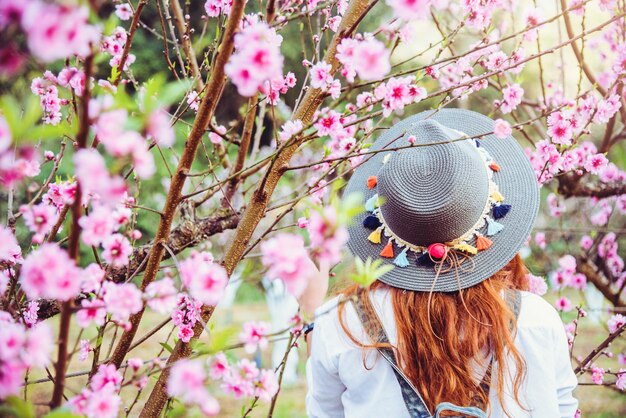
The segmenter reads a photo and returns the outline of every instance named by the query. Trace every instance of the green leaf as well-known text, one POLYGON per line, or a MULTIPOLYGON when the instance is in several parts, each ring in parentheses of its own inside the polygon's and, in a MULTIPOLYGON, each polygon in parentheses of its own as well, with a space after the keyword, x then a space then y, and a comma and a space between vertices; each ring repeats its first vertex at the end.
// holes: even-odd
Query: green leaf
POLYGON ((373 261, 369 256, 364 263, 358 256, 355 260, 355 269, 357 270, 349 275, 349 279, 364 287, 367 287, 385 274, 392 270, 394 266, 390 264, 383 264, 383 261, 379 259, 373 261))
POLYGON ((81 416, 72 413, 68 410, 64 408, 60 408, 52 411, 45 415, 43 418, 80 418, 81 416))
POLYGON ((207 344, 203 342, 198 342, 194 347, 195 354, 202 355, 209 354, 210 355, 218 352, 235 343, 238 330, 235 326, 231 326, 217 330, 212 330, 210 333, 210 342, 207 344))
POLYGON ((13 416, 19 418, 35 418, 35 412, 33 407, 31 404, 16 396, 10 396, 4 400, 4 404, 0 406, 0 416, 4 417, 7 416, 13 416))
POLYGON ((173 351, 173 348, 168 344, 164 342, 160 342, 160 344, 164 349, 170 353, 174 352, 173 351))

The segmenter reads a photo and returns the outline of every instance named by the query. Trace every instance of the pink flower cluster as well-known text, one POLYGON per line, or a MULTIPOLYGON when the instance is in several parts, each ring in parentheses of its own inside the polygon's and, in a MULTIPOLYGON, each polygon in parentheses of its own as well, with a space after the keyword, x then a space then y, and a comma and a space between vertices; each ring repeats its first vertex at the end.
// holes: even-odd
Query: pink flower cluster
POLYGON ((258 396, 263 402, 269 402, 277 392, 279 388, 278 382, 275 374, 272 370, 260 369, 255 364, 246 359, 242 359, 236 364, 230 365, 226 357, 222 353, 218 353, 212 360, 209 365, 210 375, 212 379, 223 381, 221 387, 225 392, 233 395, 235 399, 258 396))
POLYGON ((575 258, 570 255, 565 255, 559 259, 559 268, 550 275, 552 284, 555 289, 563 289, 569 287, 579 290, 584 290, 587 285, 587 279, 584 274, 575 272, 577 263, 575 258))
POLYGON ((123 379, 122 375, 114 365, 100 365, 97 372, 92 378, 87 388, 83 389, 81 393, 69 399, 68 406, 73 413, 83 415, 89 418, 114 418, 118 416, 119 410, 122 404, 122 400, 119 393, 123 379))
POLYGON ((101 111, 95 120, 93 127, 98 139, 104 146, 107 152, 117 158, 126 157, 130 157, 132 162, 134 171, 140 178, 145 179, 150 178, 154 173, 156 169, 152 155, 149 151, 149 143, 137 132, 133 130, 128 130, 124 128, 127 122, 128 116, 127 111, 123 109, 111 110, 106 111, 100 108, 101 111))
POLYGON ((341 82, 333 77, 332 66, 325 61, 320 61, 312 65, 305 60, 305 65, 310 66, 309 74, 311 87, 316 88, 328 93, 331 97, 335 99, 339 97, 341 92, 341 82))
POLYGON ((598 246, 598 254, 605 264, 613 276, 618 277, 623 281, 626 276, 624 270, 624 259, 618 254, 619 246, 617 237, 614 232, 610 232, 603 237, 598 246))
POLYGON ((536 149, 533 151, 527 148, 526 153, 536 174, 539 183, 543 184, 551 180, 558 174, 573 171, 581 174, 586 171, 603 177, 605 170, 609 170, 614 171, 613 167, 609 168, 608 163, 605 156, 597 153, 597 149, 593 143, 585 141, 576 147, 562 152, 549 140, 541 140, 536 143, 536 149))
POLYGON ((372 37, 364 39, 344 38, 337 48, 336 56, 339 61, 343 65, 342 74, 348 82, 353 82, 356 74, 360 79, 368 81, 380 79, 387 75, 391 69, 390 60, 390 53, 386 46, 381 42, 372 37))
POLYGON ((37 176, 40 172, 39 155, 34 147, 26 145, 15 146, 15 149, 9 147, 12 141, 12 137, 5 120, 0 112, 0 185, 5 188, 10 188, 25 178, 37 176), (7 149, 1 149, 6 145, 7 149))
POLYGON ((19 279, 22 287, 29 299, 45 298, 66 301, 75 297, 79 294, 81 287, 81 271, 67 253, 55 243, 46 243, 30 253, 23 263, 19 279))
POLYGON ((223 296, 224 290, 228 281, 228 276, 226 270, 220 265, 213 262, 213 256, 207 252, 200 252, 194 251, 189 257, 179 263, 179 271, 183 284, 193 298, 205 305, 216 306, 223 296))
POLYGON ((109 206, 114 206, 118 204, 126 198, 126 186, 122 177, 118 176, 111 176, 106 167, 104 159, 96 149, 84 149, 78 151, 74 156, 75 174, 83 189, 85 204, 91 199, 96 201, 100 204, 105 204, 109 206))
POLYGON ((268 347, 268 341, 266 337, 270 329, 270 325, 265 322, 258 322, 250 321, 243 324, 243 330, 239 335, 240 342, 244 344, 244 348, 247 353, 251 354, 257 351, 257 349, 264 350, 268 347))
POLYGON ((377 101, 382 101, 383 115, 386 117, 390 115, 395 111, 401 111, 406 106, 413 103, 417 103, 426 98, 427 94, 425 88, 416 86, 414 77, 406 76, 408 77, 392 77, 386 82, 379 84, 374 90, 374 95, 377 101))
MULTIPOLYGON (((101 52, 109 53, 112 57, 109 61, 109 65, 112 67, 119 67, 123 54, 124 49, 128 36, 127 31, 123 28, 118 26, 113 31, 111 35, 103 37, 100 47, 101 52)), ((130 65, 134 63, 136 59, 136 55, 129 53, 126 58, 123 70, 126 71, 130 65)))
POLYGON ((348 233, 344 226, 339 224, 337 210, 332 206, 327 206, 321 211, 312 211, 311 215, 309 219, 308 231, 311 244, 311 255, 319 261, 332 265, 341 261, 342 255, 342 251, 348 240, 348 233))
POLYGON ((309 257, 304 245, 304 241, 301 236, 289 233, 279 233, 261 243, 262 261, 263 265, 268 268, 267 276, 271 279, 279 279, 283 281, 288 291, 297 297, 304 291, 307 283, 309 270, 311 266, 309 257))
POLYGON ((626 324, 626 316, 625 316, 621 314, 615 314, 607 322, 609 333, 613 334, 626 324))
POLYGON ((231 57, 225 68, 226 73, 242 96, 250 97, 263 89, 265 82, 272 82, 278 80, 284 84, 282 73, 283 69, 283 57, 280 51, 280 46, 283 38, 277 34, 274 28, 269 27, 266 23, 249 19, 244 27, 235 37, 235 52, 231 57))
POLYGON ((194 333, 193 328, 200 317, 200 310, 202 306, 202 303, 191 298, 183 293, 177 295, 177 309, 172 312, 171 317, 174 324, 178 329, 178 338, 184 342, 189 342, 194 333))
POLYGON ((43 78, 38 77, 32 80, 31 85, 31 90, 35 95, 39 96, 40 101, 40 105, 43 111, 43 120, 45 124, 57 125, 62 120, 62 106, 69 105, 69 100, 59 98, 59 91, 57 86, 66 87, 70 87, 76 95, 81 96, 84 88, 85 77, 83 72, 73 67, 69 68, 65 68, 60 72, 58 77, 53 74, 49 71, 45 72, 43 78))
POLYGON ((2 311, 0 315, 0 400, 4 399, 9 396, 19 394, 24 380, 24 375, 29 368, 41 368, 47 365, 52 352, 54 342, 52 332, 48 325, 43 323, 28 328, 21 324, 14 322, 13 318, 6 312, 2 311))
POLYGON ((0 262, 5 263, 12 265, 22 262, 22 256, 21 249, 12 231, 4 226, 0 226, 0 262))
POLYGON ((219 414, 220 407, 218 401, 206 390, 207 380, 206 372, 204 366, 200 360, 180 360, 173 365, 171 369, 167 384, 167 391, 169 395, 177 398, 186 405, 199 407, 203 414, 207 416, 213 416, 219 414))
POLYGON ((426 19, 430 14, 430 7, 434 0, 386 0, 387 3, 393 10, 395 17, 402 20, 426 19))
POLYGON ((547 284, 544 278, 531 274, 527 274, 526 277, 529 289, 529 291, 540 296, 545 295, 548 289, 547 284))
POLYGON ((74 56, 85 57, 90 53, 92 46, 98 43, 100 36, 100 29, 96 26, 88 24, 89 10, 87 6, 80 6, 70 3, 58 4, 40 0, 23 0, 18 2, 11 0, 0 0, 0 30, 9 24, 20 24, 25 34, 30 51, 35 57, 44 62, 49 62, 74 56))
POLYGON ((232 0, 207 0, 204 7, 208 17, 217 17, 221 15, 229 15, 232 4, 232 0))

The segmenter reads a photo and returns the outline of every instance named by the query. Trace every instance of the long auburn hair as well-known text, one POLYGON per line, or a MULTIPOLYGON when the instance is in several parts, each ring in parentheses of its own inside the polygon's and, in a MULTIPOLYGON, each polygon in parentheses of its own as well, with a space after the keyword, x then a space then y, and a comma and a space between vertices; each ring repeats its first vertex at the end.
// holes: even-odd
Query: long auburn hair
MULTIPOLYGON (((365 290, 356 285, 350 286, 343 291, 344 296, 366 298, 371 290, 386 289, 390 292, 398 338, 397 347, 391 346, 403 371, 419 391, 426 404, 431 411, 441 402, 451 402, 459 406, 481 405, 489 411, 491 407, 488 394, 483 393, 477 385, 474 368, 477 363, 486 368, 485 354, 493 356, 492 387, 496 392, 500 404, 504 409, 504 394, 505 382, 511 378, 514 400, 522 407, 519 397, 519 390, 524 378, 526 367, 525 362, 514 344, 515 328, 514 315, 502 294, 509 289, 527 290, 526 269, 520 256, 516 255, 506 266, 488 279, 473 287, 450 293, 435 293, 407 291, 389 286, 377 281, 365 290), (506 369, 507 357, 513 361, 515 371, 513 375, 506 369)), ((338 310, 339 320, 345 333, 354 343, 367 350, 379 348, 381 344, 360 341, 352 334, 345 321, 345 303, 340 303, 338 310)), ((364 350, 364 367, 369 368, 365 362, 367 354, 364 350)), ((374 311, 365 315, 376 315, 374 311)))

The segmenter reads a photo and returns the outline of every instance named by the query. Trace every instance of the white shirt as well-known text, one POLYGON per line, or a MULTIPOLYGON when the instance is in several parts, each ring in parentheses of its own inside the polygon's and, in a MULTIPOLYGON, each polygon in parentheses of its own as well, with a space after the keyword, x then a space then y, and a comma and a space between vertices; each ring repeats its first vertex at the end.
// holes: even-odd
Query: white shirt
MULTIPOLYGON (((354 418, 373 417, 398 418, 409 417, 396 377, 390 365, 373 350, 368 350, 366 361, 369 370, 364 367, 364 351, 349 340, 348 336, 342 330, 335 307, 339 298, 331 300, 317 310, 310 357, 307 363, 308 392, 306 402, 308 415, 313 418, 340 417, 354 418)), ((522 300, 517 326, 515 345, 526 362, 527 368, 526 378, 519 392, 522 404, 528 411, 523 410, 508 393, 512 393, 511 384, 505 391, 506 407, 512 417, 554 418, 559 417, 574 417, 579 402, 571 395, 578 382, 571 368, 568 344, 562 323, 555 309, 539 296, 522 291, 522 300)), ((389 292, 385 290, 372 291, 372 302, 383 324, 391 344, 396 345, 397 335, 389 292)), ((345 322, 353 334, 361 341, 369 341, 351 302, 345 304, 345 322)), ((493 389, 490 394, 491 402, 491 417, 506 417, 493 389)), ((509 370, 515 370, 510 362, 509 370)))

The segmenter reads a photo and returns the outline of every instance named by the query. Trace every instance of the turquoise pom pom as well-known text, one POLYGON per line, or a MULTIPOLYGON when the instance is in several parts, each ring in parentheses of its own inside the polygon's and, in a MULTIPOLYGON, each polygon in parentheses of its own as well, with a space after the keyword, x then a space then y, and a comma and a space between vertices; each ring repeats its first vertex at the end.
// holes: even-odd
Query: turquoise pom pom
POLYGON ((488 217, 487 221, 488 225, 487 230, 487 236, 493 236, 495 235, 504 229, 503 225, 495 221, 488 217))
POLYGON ((377 205, 378 198, 378 194, 374 194, 373 196, 366 201, 365 206, 366 211, 371 212, 373 212, 375 209, 377 205))
POLYGON ((410 264, 407 258, 407 248, 405 248, 394 260, 394 264, 400 267, 406 267, 410 264))

